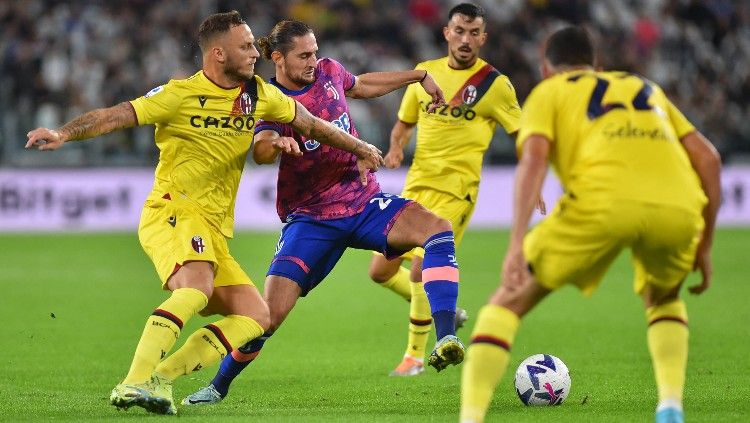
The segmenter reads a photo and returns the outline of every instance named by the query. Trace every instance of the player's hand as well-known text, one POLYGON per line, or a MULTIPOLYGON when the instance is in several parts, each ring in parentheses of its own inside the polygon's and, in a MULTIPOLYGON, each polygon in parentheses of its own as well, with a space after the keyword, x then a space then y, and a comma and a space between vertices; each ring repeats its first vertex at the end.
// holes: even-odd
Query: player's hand
POLYGON ((502 287, 511 292, 521 288, 526 279, 530 277, 528 266, 521 247, 514 248, 510 247, 503 261, 502 276, 502 287))
POLYGON ((424 80, 420 84, 424 89, 427 94, 431 96, 432 100, 427 109, 427 113, 432 113, 438 108, 445 104, 445 100, 443 92, 429 73, 427 73, 424 80))
POLYGON ((537 200, 536 207, 539 211, 541 215, 546 215, 547 211, 545 202, 542 195, 540 194, 537 200))
POLYGON ((55 150, 62 146, 64 142, 58 131, 45 128, 37 128, 27 133, 28 142, 24 145, 27 150, 35 147, 39 150, 44 151, 48 151, 55 150))
POLYGON ((394 169, 400 167, 403 160, 404 156, 403 150, 397 148, 395 149, 390 149, 384 158, 384 162, 386 167, 390 169, 394 169))
POLYGON ((360 180, 365 187, 368 181, 368 176, 371 170, 376 172, 380 166, 384 164, 384 160, 381 154, 383 153, 378 148, 371 144, 362 141, 353 152, 357 157, 357 165, 360 175, 360 180))
POLYGON ((710 252, 710 246, 706 246, 703 241, 699 245, 696 254, 693 270, 698 270, 701 272, 702 280, 700 284, 693 285, 688 288, 689 292, 697 295, 701 294, 710 287, 713 270, 710 252))
POLYGON ((272 146, 277 150, 281 152, 295 156, 302 156, 303 154, 299 147, 298 142, 294 138, 290 137, 280 137, 275 139, 271 142, 272 146))

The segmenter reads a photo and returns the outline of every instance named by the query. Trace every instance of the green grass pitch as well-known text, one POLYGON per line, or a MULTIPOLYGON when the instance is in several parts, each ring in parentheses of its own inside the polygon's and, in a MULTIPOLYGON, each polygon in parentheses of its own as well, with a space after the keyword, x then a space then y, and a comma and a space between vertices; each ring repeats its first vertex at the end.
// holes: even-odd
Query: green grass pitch
MULTIPOLYGON (((0 323, 0 421, 134 421, 169 418, 148 415, 139 407, 120 413, 108 404, 109 391, 125 374, 146 317, 163 298, 156 275, 133 234, 23 235, 0 235, 0 323)), ((283 327, 267 344, 258 360, 237 380, 229 397, 221 405, 202 408, 179 407, 180 421, 343 422, 457 422, 461 368, 450 368, 440 374, 431 369, 417 378, 391 378, 386 375, 399 361, 405 347, 408 306, 402 299, 370 282, 366 273, 370 252, 350 250, 325 282, 307 298, 302 299, 283 327)), ((632 294, 629 256, 623 253, 591 300, 569 287, 547 299, 524 320, 514 346, 510 370, 497 389, 487 421, 627 422, 652 421, 656 395, 645 339, 645 320, 640 300, 632 294), (512 373, 520 360, 539 351, 562 357, 572 372, 572 393, 561 407, 525 408, 517 398, 512 385, 512 373)), ((724 229, 717 232, 714 254, 715 278, 713 287, 700 298, 686 295, 691 329, 689 369, 685 396, 686 418, 692 422, 735 422, 750 420, 750 360, 750 279, 748 252, 750 230, 724 229)), ((472 320, 496 285, 508 233, 499 231, 476 231, 468 233, 459 252, 462 276, 459 304, 468 310, 472 320)), ((230 246, 235 256, 259 285, 276 243, 276 233, 240 233, 230 246)), ((176 381, 175 396, 178 401, 211 379, 215 366, 176 381)), ((209 319, 195 318, 184 328, 187 334, 209 319)), ((469 328, 458 333, 465 341, 474 322, 470 319, 469 328)), ((692 275, 687 284, 697 283, 697 275, 692 275)))

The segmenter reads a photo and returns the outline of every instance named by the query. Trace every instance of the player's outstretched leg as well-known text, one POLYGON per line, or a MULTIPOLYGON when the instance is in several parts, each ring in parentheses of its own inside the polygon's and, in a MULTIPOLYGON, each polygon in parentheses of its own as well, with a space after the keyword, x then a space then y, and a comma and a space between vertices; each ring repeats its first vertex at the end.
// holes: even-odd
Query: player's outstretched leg
POLYGON ((522 317, 551 291, 536 282, 529 273, 520 285, 510 290, 501 285, 491 298, 489 303, 480 310, 467 353, 467 360, 462 369, 460 422, 465 423, 478 423, 483 421, 497 384, 507 370, 512 345, 522 317))
POLYGON ((182 347, 158 365, 155 372, 172 381, 179 376, 186 375, 220 361, 234 349, 232 345, 240 345, 264 334, 264 328, 257 322, 248 316, 230 315, 222 319, 197 330, 190 336, 182 347))
POLYGON ((428 337, 431 329, 432 324, 431 309, 423 286, 423 282, 419 281, 411 282, 411 298, 409 315, 408 338, 407 346, 401 363, 389 374, 392 376, 415 376, 424 373, 424 359, 428 337))
POLYGON ((415 289, 411 280, 410 270, 402 266, 403 258, 388 260, 381 254, 375 253, 372 258, 369 270, 369 277, 381 286, 390 289, 410 302, 408 342, 407 347, 402 360, 396 368, 390 372, 389 376, 414 376, 424 373, 424 357, 427 340, 432 322, 429 305, 424 290, 421 286, 421 277, 419 278, 420 289, 415 289))
MULTIPOLYGON (((424 373, 424 359, 428 337, 432 325, 431 310, 421 277, 421 259, 415 259, 412 266, 418 266, 418 281, 411 282, 411 300, 410 304, 407 346, 402 360, 396 368, 391 372, 389 376, 415 376, 424 373)), ((468 318, 466 311, 460 308, 456 308, 454 324, 456 331, 463 326, 468 318)))
POLYGON ((224 358, 216 374, 210 384, 200 389, 182 400, 182 405, 205 405, 219 403, 228 394, 229 388, 233 380, 258 356, 266 341, 273 333, 267 332, 261 336, 247 343, 231 353, 224 358))
POLYGON ((148 382, 135 384, 120 384, 115 387, 110 398, 111 403, 119 409, 126 409, 134 405, 141 407, 152 413, 172 415, 176 414, 177 410, 174 404, 172 393, 172 382, 158 374, 154 374, 148 382))
POLYGON ((125 379, 112 390, 110 397, 110 403, 119 409, 126 409, 132 406, 141 406, 149 411, 165 414, 172 414, 176 411, 172 403, 171 386, 167 389, 163 387, 161 383, 153 383, 152 375, 158 363, 171 349, 180 333, 184 323, 205 306, 208 301, 207 297, 201 290, 190 288, 182 288, 174 290, 169 298, 156 308, 147 321, 136 351, 128 374, 125 379))
POLYGON ((450 365, 456 365, 463 361, 465 349, 462 343, 455 335, 455 327, 456 301, 458 293, 459 272, 455 254, 453 231, 445 231, 432 235, 424 244, 425 255, 422 266, 422 279, 424 283, 424 289, 431 307, 433 320, 436 331, 437 342, 428 360, 428 364, 440 371, 450 365))
POLYGON ((655 419, 657 423, 680 423, 684 421, 682 405, 682 401, 688 352, 688 336, 687 313, 685 305, 681 300, 677 299, 663 304, 648 307, 646 312, 648 323, 647 335, 648 345, 653 364, 659 398, 655 419))
POLYGON ((502 377, 507 369, 510 356, 510 350, 519 325, 519 317, 507 308, 492 304, 487 304, 480 310, 467 353, 467 360, 462 369, 461 410, 461 422, 479 422, 483 421, 493 393, 498 382, 502 377))

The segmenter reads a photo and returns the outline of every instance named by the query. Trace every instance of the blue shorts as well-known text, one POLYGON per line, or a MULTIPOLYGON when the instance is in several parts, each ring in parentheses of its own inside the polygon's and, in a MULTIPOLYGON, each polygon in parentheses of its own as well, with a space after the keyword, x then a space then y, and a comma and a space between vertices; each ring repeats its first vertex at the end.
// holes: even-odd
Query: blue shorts
POLYGON ((303 297, 324 279, 330 272, 348 247, 382 252, 387 258, 395 258, 406 252, 392 249, 387 245, 387 235, 400 213, 413 201, 393 194, 379 193, 371 198, 362 212, 349 217, 327 220, 318 220, 305 215, 291 215, 282 230, 275 254, 267 274, 285 277, 295 281, 301 288, 303 297))

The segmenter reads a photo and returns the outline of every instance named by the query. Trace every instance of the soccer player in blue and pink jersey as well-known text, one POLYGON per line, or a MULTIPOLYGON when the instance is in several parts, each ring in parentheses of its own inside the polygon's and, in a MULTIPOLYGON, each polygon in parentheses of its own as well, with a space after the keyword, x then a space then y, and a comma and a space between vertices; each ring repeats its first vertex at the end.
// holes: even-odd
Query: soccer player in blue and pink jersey
MULTIPOLYGON (((183 405, 217 403, 227 395, 231 382, 259 353, 265 341, 282 323, 300 296, 304 296, 325 278, 348 247, 377 251, 392 259, 416 247, 424 247, 425 253, 422 276, 430 304, 438 340, 428 362, 439 371, 463 361, 464 347, 455 334, 454 321, 459 275, 451 224, 415 202, 397 195, 383 193, 373 173, 361 177, 354 154, 304 137, 287 124, 259 120, 255 131, 253 158, 259 164, 273 164, 281 155, 277 191, 277 213, 285 224, 265 282, 264 296, 270 309, 271 325, 266 333, 226 356, 211 384, 184 399, 183 405)), ((419 82, 432 99, 432 109, 444 104, 442 92, 431 77, 423 70, 367 73, 355 77, 336 61, 328 58, 317 59, 318 46, 311 27, 296 21, 282 21, 275 26, 270 35, 259 40, 263 54, 275 63, 276 75, 270 82, 302 104, 313 114, 356 136, 346 97, 369 98, 380 96, 412 83, 419 82)))

